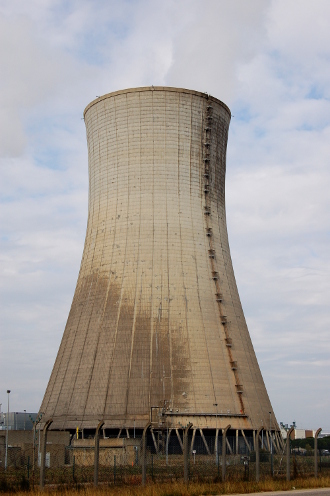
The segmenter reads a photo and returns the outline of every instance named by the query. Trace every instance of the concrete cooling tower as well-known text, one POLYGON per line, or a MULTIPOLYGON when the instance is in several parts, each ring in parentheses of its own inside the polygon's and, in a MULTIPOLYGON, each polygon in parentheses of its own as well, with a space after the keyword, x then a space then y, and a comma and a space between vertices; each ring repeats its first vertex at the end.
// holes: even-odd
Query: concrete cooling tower
POLYGON ((174 429, 191 422, 196 430, 212 432, 230 425, 236 436, 252 435, 262 425, 274 435, 279 430, 257 361, 243 313, 235 280, 228 241, 225 205, 225 178, 227 135, 231 115, 227 106, 216 98, 196 91, 164 87, 143 87, 110 93, 91 102, 85 110, 89 163, 89 204, 86 240, 77 284, 66 327, 41 408, 44 421, 53 418, 51 429, 94 431, 100 421, 104 421, 105 432, 110 435, 129 435, 132 429, 142 430, 150 420, 158 429, 167 425, 174 429))

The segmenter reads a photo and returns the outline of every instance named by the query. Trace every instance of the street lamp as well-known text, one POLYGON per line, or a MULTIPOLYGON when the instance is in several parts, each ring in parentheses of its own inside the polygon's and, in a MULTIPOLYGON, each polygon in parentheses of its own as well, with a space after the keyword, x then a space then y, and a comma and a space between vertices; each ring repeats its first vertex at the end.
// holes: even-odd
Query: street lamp
POLYGON ((8 439, 9 421, 9 395, 11 391, 9 390, 7 390, 8 398, 7 419, 7 423, 6 438, 6 442, 5 459, 5 470, 7 470, 8 458, 8 439))

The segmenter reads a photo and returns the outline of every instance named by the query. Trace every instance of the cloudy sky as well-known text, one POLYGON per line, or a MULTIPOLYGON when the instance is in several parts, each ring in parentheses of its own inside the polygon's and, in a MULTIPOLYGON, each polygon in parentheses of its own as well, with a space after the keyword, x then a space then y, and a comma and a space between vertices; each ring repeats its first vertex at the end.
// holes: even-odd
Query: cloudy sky
POLYGON ((153 84, 183 87, 207 92, 222 100, 231 108, 233 116, 229 135, 226 186, 229 236, 237 282, 249 328, 264 378, 278 421, 289 423, 295 420, 299 427, 330 429, 330 336, 330 0, 132 0, 0 0, 0 194, 1 262, 0 403, 6 408, 6 389, 11 389, 11 411, 37 411, 49 378, 71 304, 80 264, 86 228, 88 191, 87 150, 83 113, 85 106, 97 96, 119 89, 153 84))

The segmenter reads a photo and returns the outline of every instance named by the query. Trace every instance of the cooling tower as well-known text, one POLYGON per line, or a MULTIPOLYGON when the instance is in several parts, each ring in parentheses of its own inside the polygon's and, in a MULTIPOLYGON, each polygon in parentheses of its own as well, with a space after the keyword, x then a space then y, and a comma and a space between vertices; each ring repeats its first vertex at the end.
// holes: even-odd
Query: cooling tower
POLYGON ((66 327, 41 408, 44 420, 53 419, 52 429, 93 429, 103 420, 105 429, 141 429, 151 420, 158 425, 183 426, 190 422, 201 429, 225 428, 230 423, 232 430, 254 431, 263 425, 267 430, 277 431, 278 427, 262 377, 244 317, 235 280, 228 242, 225 205, 225 178, 227 135, 231 115, 227 106, 216 98, 196 91, 163 87, 143 87, 110 93, 91 102, 85 110, 89 163, 89 200, 87 232, 79 276, 66 327))

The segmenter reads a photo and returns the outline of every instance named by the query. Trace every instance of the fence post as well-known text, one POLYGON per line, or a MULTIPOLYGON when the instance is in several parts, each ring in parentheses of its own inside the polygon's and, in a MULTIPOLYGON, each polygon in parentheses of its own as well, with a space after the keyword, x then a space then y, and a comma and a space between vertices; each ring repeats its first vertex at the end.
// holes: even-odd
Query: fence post
POLYGON ((257 430, 256 439, 255 449, 256 455, 256 482, 259 482, 260 476, 260 453, 259 438, 260 432, 265 428, 262 426, 257 430))
POLYGON ((143 431, 142 438, 142 485, 145 486, 146 482, 146 443, 147 445, 146 434, 148 429, 151 425, 151 422, 148 422, 143 431))
POLYGON ((286 451, 286 455, 287 461, 286 459, 287 464, 286 469, 286 480, 289 481, 290 481, 290 438, 291 434, 294 430, 294 427, 291 427, 289 431, 287 431, 287 438, 286 451))
POLYGON ((318 475, 317 457, 317 451, 318 437, 320 433, 322 430, 322 428, 320 428, 316 431, 314 441, 314 474, 316 479, 318 475))
POLYGON ((97 487, 98 483, 99 460, 99 432, 104 423, 103 421, 100 421, 96 429, 95 436, 94 456, 94 487, 97 487))
POLYGON ((47 432, 49 428, 53 421, 54 420, 50 419, 45 423, 43 430, 42 446, 41 453, 40 474, 40 490, 44 490, 45 469, 46 448, 47 442, 47 432))
POLYGON ((230 423, 227 427, 222 430, 222 481, 225 481, 226 471, 226 438, 227 432, 231 427, 230 423))
POLYGON ((189 423, 183 432, 184 437, 183 440, 184 463, 184 482, 188 484, 189 476, 188 470, 189 450, 189 440, 188 436, 189 430, 193 425, 192 423, 189 423))
POLYGON ((219 430, 220 429, 216 428, 215 441, 215 450, 214 450, 215 452, 216 464, 219 465, 219 461, 218 438, 219 430))
POLYGON ((271 476, 274 477, 274 457, 275 443, 273 442, 271 429, 270 427, 269 434, 270 452, 270 454, 271 476))

